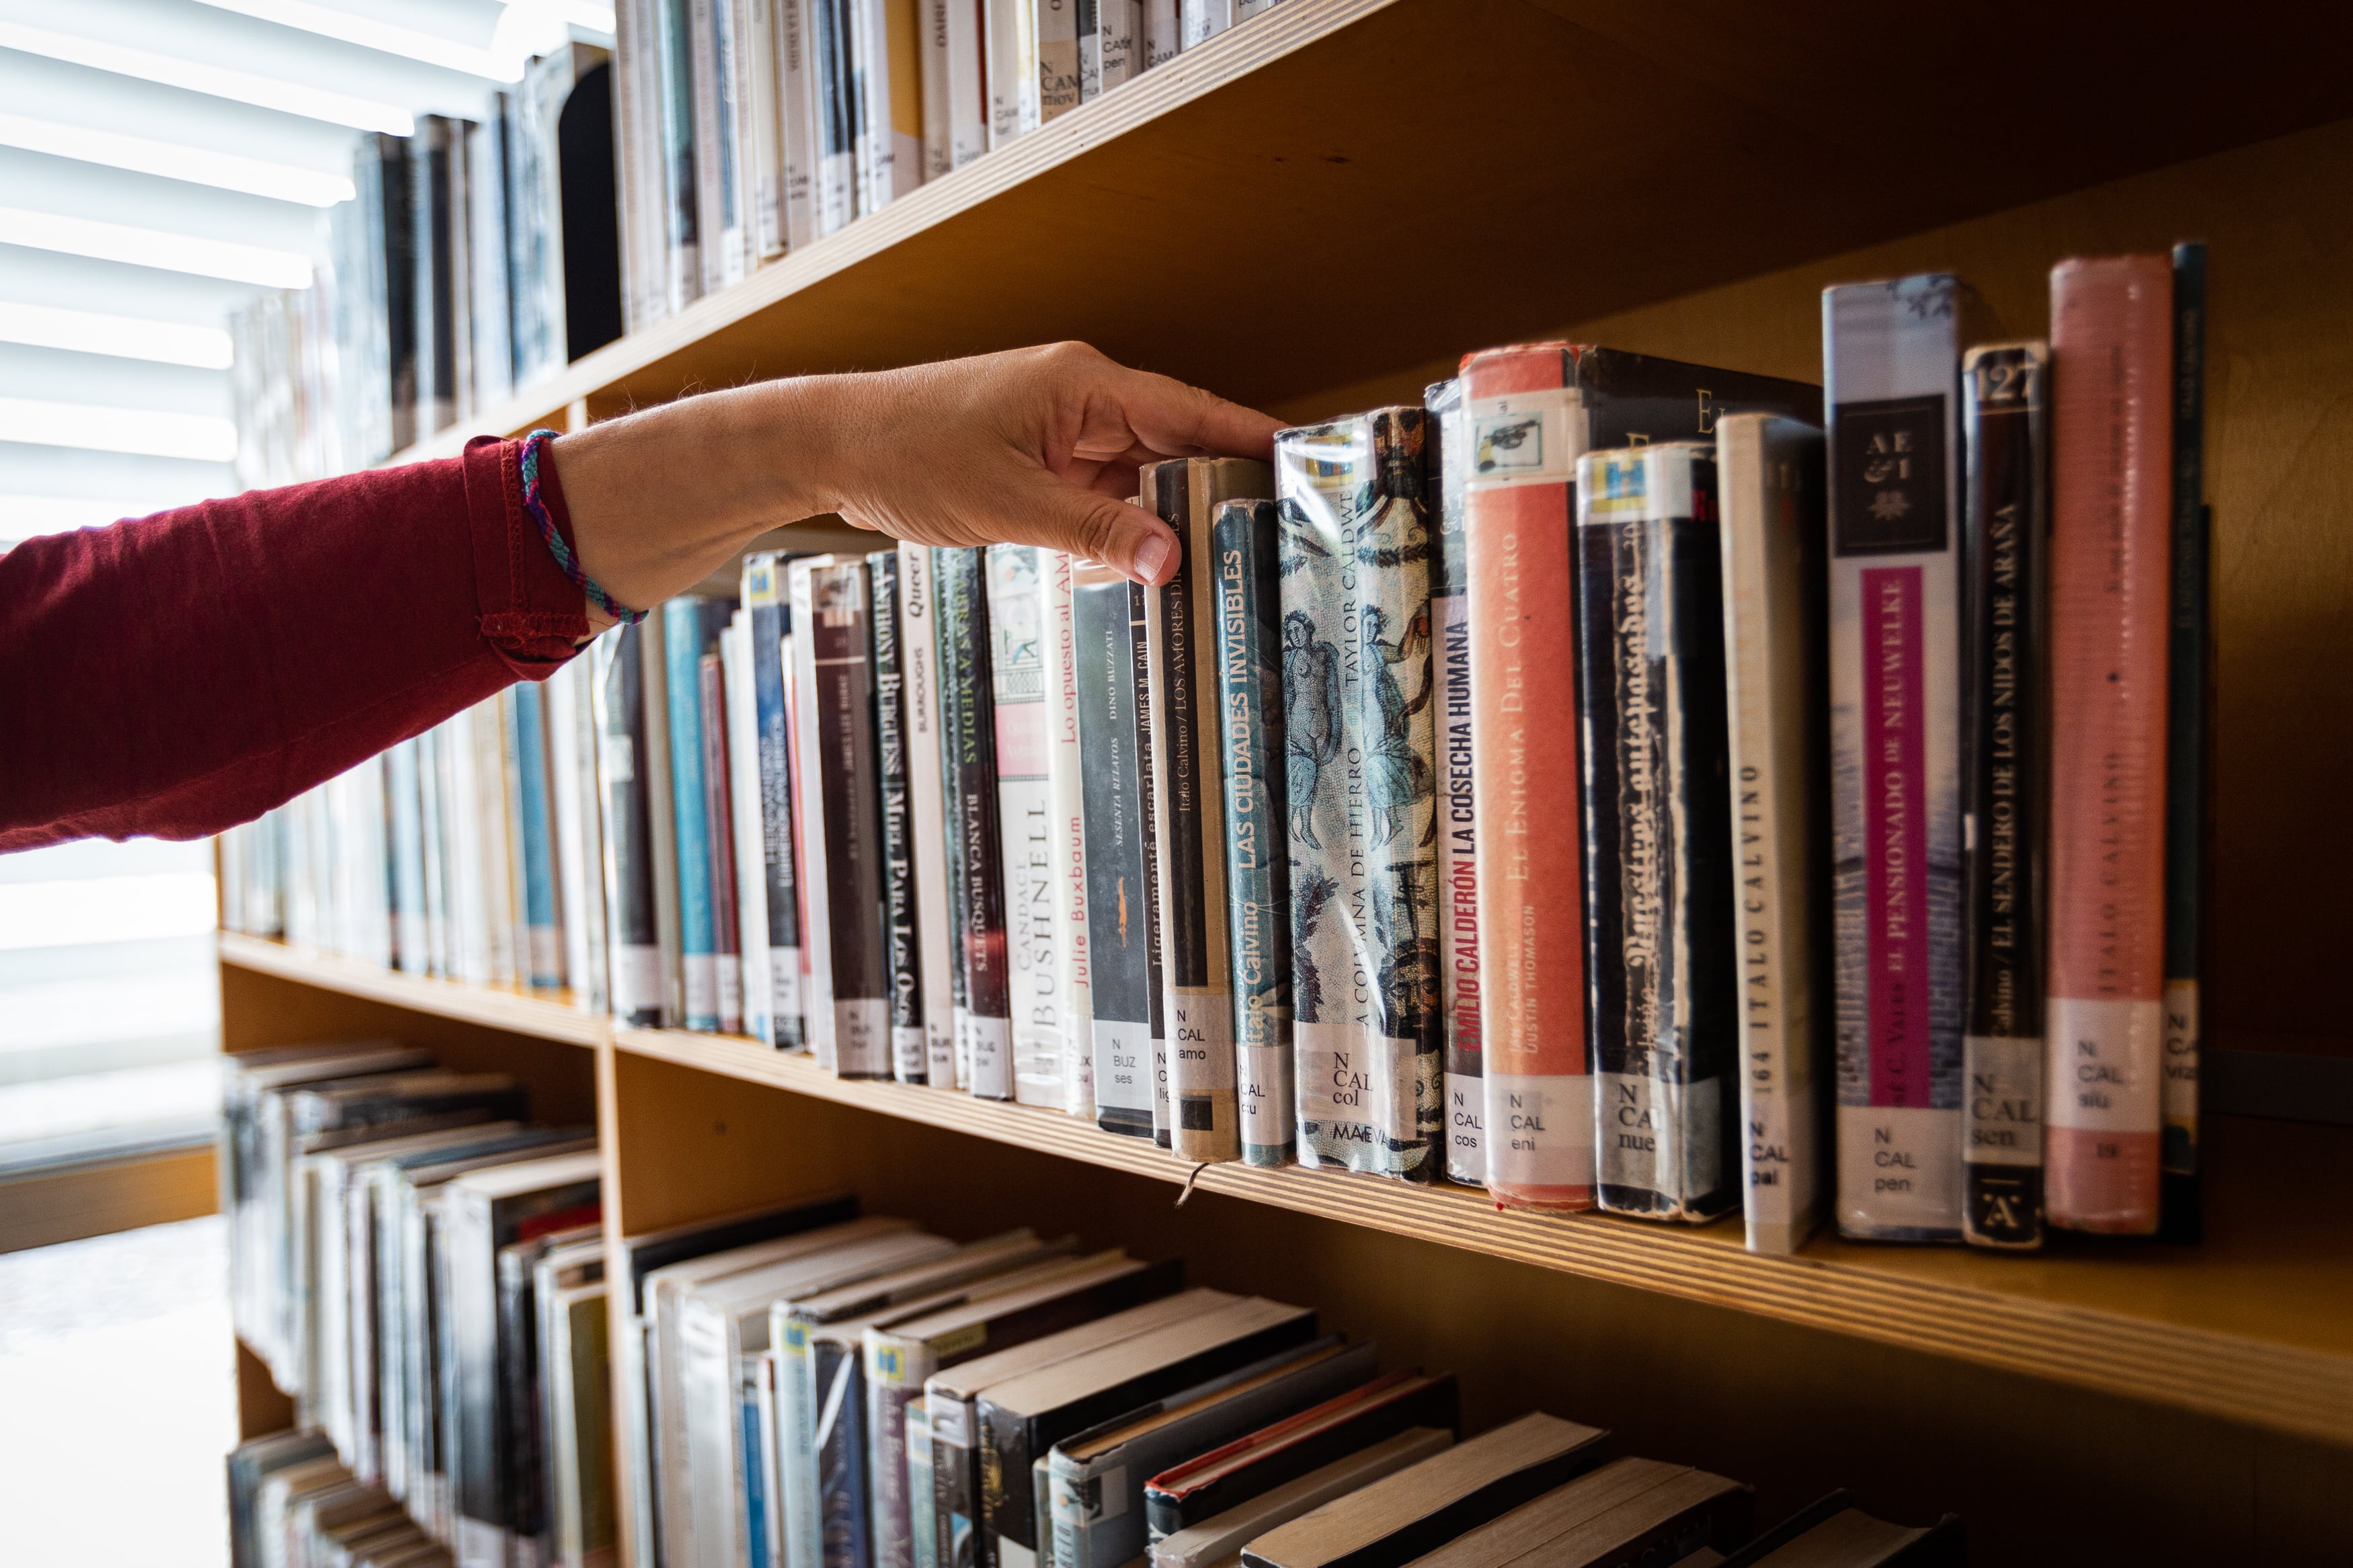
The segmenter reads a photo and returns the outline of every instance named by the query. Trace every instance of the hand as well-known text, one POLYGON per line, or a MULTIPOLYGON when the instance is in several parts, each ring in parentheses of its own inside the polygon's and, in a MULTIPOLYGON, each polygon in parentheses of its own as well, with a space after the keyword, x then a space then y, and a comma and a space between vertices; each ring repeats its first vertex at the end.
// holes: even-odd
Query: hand
POLYGON ((766 530, 831 511, 856 525, 918 542, 955 546, 1007 542, 1071 551, 1155 585, 1173 574, 1178 552, 1168 527, 1132 504, 1140 466, 1165 458, 1208 455, 1268 458, 1279 422, 1165 377, 1123 367, 1083 344, 1064 343, 888 372, 777 381, 695 396, 559 438, 550 447, 585 572, 621 604, 643 608, 691 586, 766 530))

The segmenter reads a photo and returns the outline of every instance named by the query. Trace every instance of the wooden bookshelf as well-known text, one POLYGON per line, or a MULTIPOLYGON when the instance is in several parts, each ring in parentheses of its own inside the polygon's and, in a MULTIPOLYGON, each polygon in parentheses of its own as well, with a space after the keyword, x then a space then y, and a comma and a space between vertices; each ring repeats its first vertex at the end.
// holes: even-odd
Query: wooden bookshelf
MULTIPOLYGON (((2340 192, 2353 174, 2353 15, 1984 4, 1960 11, 1798 2, 1747 9, 1668 0, 1286 0, 1271 14, 571 367, 549 384, 395 460, 448 455, 472 436, 578 423, 747 378, 892 365, 1070 337, 1301 420, 1418 394, 1468 348, 1557 335, 1772 374, 1820 378, 1819 290, 1830 282, 1947 268, 1978 289, 2010 336, 2043 332, 2051 263, 2202 237, 2212 247, 2209 486, 2216 514, 2217 742, 2209 1037, 2280 1039, 2353 1058, 2334 978, 2353 942, 2353 901, 2315 895, 2353 883, 2353 825, 2333 786, 2353 773, 2353 531, 2340 526, 2353 482, 2353 297, 2342 287, 2340 192)), ((1409 1361, 1460 1369, 1473 1426, 1540 1405, 1615 1427, 1626 1447, 1756 1480, 1764 1520, 1841 1484, 1892 1517, 1965 1513, 1978 1563, 2347 1561, 2353 1547, 2353 1131, 2224 1118, 2211 1122, 2208 1238, 2195 1247, 2062 1242, 2029 1259, 1815 1239, 1794 1258, 1750 1256, 1732 1223, 1691 1231, 1609 1218, 1500 1213, 1481 1194, 1299 1171, 1190 1166, 1066 1116, 888 1083, 848 1082, 740 1038, 616 1028, 561 997, 440 982, 225 934, 224 1036, 231 1050, 339 1033, 403 1032, 459 1063, 526 1072, 548 1120, 596 1120, 606 1147, 607 1229, 627 1233, 831 1186, 960 1235, 1021 1222, 1078 1229, 1092 1243, 1183 1254, 1200 1280, 1303 1300, 1409 1361)), ((286 1417, 244 1365, 249 1431, 286 1417)))

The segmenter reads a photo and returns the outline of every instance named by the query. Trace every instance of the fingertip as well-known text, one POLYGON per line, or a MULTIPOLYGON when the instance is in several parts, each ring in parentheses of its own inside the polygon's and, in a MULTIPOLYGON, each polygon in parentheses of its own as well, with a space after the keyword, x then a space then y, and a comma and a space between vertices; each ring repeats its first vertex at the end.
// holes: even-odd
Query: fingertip
POLYGON ((1173 536, 1164 532, 1155 531, 1145 533, 1134 548, 1127 571, 1134 579, 1146 586, 1156 587, 1164 585, 1176 575, 1178 563, 1178 550, 1173 536))

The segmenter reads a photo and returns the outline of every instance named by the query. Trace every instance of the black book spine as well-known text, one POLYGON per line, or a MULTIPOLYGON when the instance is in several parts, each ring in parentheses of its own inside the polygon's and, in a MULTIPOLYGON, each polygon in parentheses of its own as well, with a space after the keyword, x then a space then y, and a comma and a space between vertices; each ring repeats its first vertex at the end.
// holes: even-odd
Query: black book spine
POLYGON ((899 605, 899 555, 894 549, 869 555, 886 928, 890 984, 890 1017, 892 1072, 901 1082, 922 1083, 928 1076, 916 909, 899 605))
POLYGON ((952 707, 955 720, 944 736, 953 752, 944 771, 955 805, 951 826, 959 841, 961 917, 965 1005, 961 1031, 969 1058, 968 1090, 979 1099, 1013 1099, 1009 992, 996 769, 989 634, 981 552, 976 548, 941 551, 937 572, 944 708, 952 707))
POLYGON ((889 1078, 891 1072, 888 1018, 890 986, 883 923, 883 886, 867 566, 860 561, 818 568, 811 574, 813 658, 828 900, 838 1076, 855 1079, 889 1078))
POLYGON ((1464 524, 1471 452, 1461 384, 1451 379, 1426 389, 1425 467, 1430 477, 1430 579, 1438 787, 1440 987, 1445 1045, 1445 1174, 1452 1181, 1476 1186, 1486 1183, 1478 896, 1469 577, 1464 524))
POLYGON ((615 1015, 624 1024, 649 1028, 661 1025, 664 999, 656 909, 647 756, 648 747, 640 626, 623 626, 604 678, 600 706, 602 755, 600 762, 606 803, 607 882, 610 921, 612 1003, 615 1015))
POLYGON ((1965 362, 1964 610, 1966 637, 1963 798, 1967 911, 1963 1235, 1971 1246, 2030 1250, 2042 1242, 2044 852, 2047 820, 2047 657, 2043 644, 2047 477, 2046 352, 2039 342, 1974 349, 1965 362))
POLYGON ((2160 1233, 2168 1241, 2196 1241, 2202 1230, 2198 1154, 2202 1020, 2200 991, 2209 754, 2211 517, 2203 500, 2206 247, 2194 241, 2174 247, 2173 596, 2170 619, 2166 840, 2165 1037, 2160 1163, 2160 1233))
POLYGON ((1218 610, 1217 623, 1221 776, 1227 823, 1226 866, 1242 1158, 1250 1164, 1281 1166, 1295 1157, 1296 1093, 1291 1024, 1293 984, 1285 753, 1282 736, 1280 515, 1276 502, 1261 500, 1227 501, 1218 509, 1212 534, 1218 610))
POLYGON ((939 714, 938 744, 941 752, 942 836, 948 901, 951 1020, 956 1088, 971 1089, 969 982, 965 959, 965 869, 959 769, 961 711, 958 705, 958 687, 953 677, 953 649, 961 634, 964 604, 956 602, 954 619, 944 583, 952 550, 931 548, 929 581, 932 595, 939 714))
POLYGON ((1580 751, 1586 887, 1588 1030, 1595 1074, 1598 1198, 1602 1208, 1649 1217, 1702 1222, 1738 1203, 1736 970, 1720 549, 1713 451, 1680 442, 1589 455, 1580 466, 1577 529, 1580 751))
POLYGON ((866 1409, 860 1344, 817 1337, 810 1347, 820 1408, 833 1417, 820 1424, 818 1462, 822 1568, 873 1568, 868 1509, 866 1409))
POLYGON ((1145 826, 1150 796, 1138 712, 1144 590, 1105 567, 1087 565, 1074 576, 1073 611, 1083 769, 1082 807, 1085 841, 1096 1121, 1107 1131, 1145 1138, 1153 1134, 1153 1078, 1161 1006, 1149 866, 1153 855, 1145 826))
POLYGON ((542 1532, 544 1516, 543 1511, 537 1323, 533 1270, 535 1250, 506 1247, 498 1257, 501 1402, 504 1438, 498 1457, 508 1509, 508 1521, 516 1542, 535 1542, 542 1532))

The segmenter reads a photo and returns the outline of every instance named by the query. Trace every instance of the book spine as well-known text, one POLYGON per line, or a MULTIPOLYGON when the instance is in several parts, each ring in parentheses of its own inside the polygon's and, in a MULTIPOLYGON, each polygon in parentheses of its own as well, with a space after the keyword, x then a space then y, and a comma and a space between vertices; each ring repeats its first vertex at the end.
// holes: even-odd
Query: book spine
POLYGON ((657 0, 655 11, 659 42, 660 199, 665 214, 665 314, 675 314, 702 293, 702 247, 707 227, 715 230, 715 216, 702 210, 697 163, 716 153, 698 142, 692 44, 688 16, 689 0, 657 0))
POLYGON ((1060 960, 1056 943, 1053 810, 1048 769, 1050 737, 1046 694, 1043 553, 1031 546, 1000 544, 988 547, 984 559, 989 636, 989 678, 994 723, 1014 1095, 1018 1102, 1061 1108, 1065 1100, 1060 960))
MULTIPOLYGON (((477 806, 481 816, 484 931, 489 940, 490 973, 493 984, 524 984, 528 979, 528 935, 522 911, 523 887, 513 750, 513 707, 511 689, 478 705, 475 727, 477 806)), ((349 900, 357 889, 359 879, 345 874, 335 888, 339 947, 349 952, 354 939, 349 900)), ((354 837, 348 829, 349 774, 343 789, 329 788, 328 800, 347 853, 354 837)))
POLYGON ((1211 555, 1215 574, 1220 779, 1228 829, 1225 847, 1229 938, 1242 1159, 1252 1165, 1276 1166, 1293 1159, 1296 1136, 1296 1086, 1291 1024, 1293 974, 1288 851, 1282 731, 1281 526, 1278 507, 1267 500, 1221 502, 1215 515, 1211 555))
POLYGON ((1141 58, 1138 68, 1143 69, 1162 65, 1176 58, 1182 47, 1182 33, 1179 0, 1142 0, 1139 41, 1141 58))
POLYGON ((1215 719, 1206 709, 1217 678, 1208 627, 1214 623, 1215 567, 1208 506, 1197 504, 1193 490, 1210 487, 1214 465, 1178 460, 1153 465, 1143 475, 1144 503, 1172 527, 1178 543, 1178 565, 1169 582, 1146 596, 1146 673, 1154 722, 1152 783, 1156 834, 1163 991, 1173 1150, 1189 1162, 1230 1161, 1240 1153, 1230 973, 1225 917, 1225 839, 1221 786, 1213 787, 1203 750, 1219 746, 1215 719))
POLYGON ((757 773, 770 1011, 776 1047, 796 1050, 807 1043, 802 1012, 799 902, 794 841, 794 812, 784 638, 786 617, 781 561, 771 552, 747 556, 744 572, 744 602, 748 612, 751 672, 757 722, 757 773))
POLYGON ((822 142, 818 115, 817 63, 814 54, 814 10, 826 0, 776 0, 773 34, 776 51, 777 104, 779 118, 780 192, 782 236, 787 251, 805 246, 816 237, 816 166, 822 142))
POLYGON ((786 247, 783 192, 783 125, 779 100, 778 48, 776 35, 779 7, 766 0, 733 0, 736 18, 737 57, 746 122, 746 143, 751 200, 750 242, 754 258, 763 262, 783 253, 786 247))
POLYGON ((820 1068, 836 1072, 839 1064, 838 1018, 835 1008, 830 860, 833 846, 828 839, 818 712, 820 704, 816 662, 815 575, 830 558, 818 557, 794 562, 787 574, 792 670, 789 719, 793 738, 795 816, 805 983, 802 1001, 808 1044, 820 1068))
POLYGON ((944 689, 952 691, 949 773, 957 796, 950 825, 959 836, 962 947, 966 1004, 959 1020, 960 1047, 968 1064, 964 1075, 968 1090, 981 1099, 1012 1100, 1016 1089, 1010 1018, 1010 979, 1008 965, 1006 888, 1003 882, 994 707, 991 688, 991 630, 984 584, 983 551, 954 548, 935 555, 944 689))
POLYGON ((711 879, 711 857, 701 719, 700 666, 702 644, 702 601, 690 595, 668 600, 663 606, 672 808, 677 842, 676 863, 684 988, 684 1025, 689 1030, 715 1031, 719 1025, 719 993, 711 879))
POLYGON ((1145 893, 1149 856, 1144 813, 1149 799, 1138 714, 1136 673, 1145 591, 1107 566, 1086 563, 1075 571, 1072 598, 1080 738, 1087 763, 1081 780, 1090 958, 1094 1116, 1103 1131, 1146 1138, 1152 1131, 1151 1066, 1160 1028, 1156 948, 1150 939, 1156 916, 1145 893))
POLYGON ((828 1337, 812 1347, 821 1411, 818 1433, 818 1495, 823 1568, 874 1568, 873 1547, 868 1512, 867 1438, 861 1349, 828 1337))
POLYGON ((953 1396, 926 1384, 925 1405, 930 1430, 934 1523, 934 1552, 937 1562, 951 1568, 976 1568, 980 1561, 981 1489, 976 1415, 971 1399, 953 1396))
POLYGON ((855 47, 860 0, 807 0, 811 20, 812 88, 818 139, 814 190, 816 230, 819 237, 838 232, 857 216, 859 190, 857 162, 858 111, 855 47))
MULTIPOLYGON (((1105 8, 1101 0, 1072 0, 1076 11, 1075 26, 1077 37, 1077 95, 1079 103, 1088 102, 1100 96, 1103 89, 1103 15, 1105 8)), ((1117 7, 1120 0, 1112 0, 1113 8, 1117 7)))
POLYGON ((2202 1020, 2200 990, 2205 862, 2204 824, 2207 789, 2210 553, 2209 520, 2203 500, 2205 245, 2192 241, 2173 247, 2172 596, 2169 646, 2166 822, 2165 1045, 2160 1185, 2162 1229, 2169 1240, 2196 1240, 2202 1227, 2199 1187, 2199 1092, 2202 1020))
POLYGON ((905 684, 899 610, 898 552, 894 548, 868 556, 880 790, 886 944, 890 976, 891 1059, 893 1075, 902 1082, 924 1083, 929 1068, 923 1021, 921 961, 914 906, 915 894, 905 725, 905 684))
POLYGON ((1816 982, 1823 904, 1816 775, 1824 754, 1824 560, 1820 433, 1811 425, 1745 414, 1719 423, 1726 686, 1739 968, 1740 1100, 1746 1247, 1753 1252, 1793 1252, 1819 1223, 1822 1186, 1820 1121, 1822 990, 1816 982))
POLYGON ((988 145, 992 149, 1007 145, 1038 125, 1036 26, 1032 7, 1037 0, 982 0, 984 24, 985 80, 988 96, 988 145))
POLYGON ((1445 1173, 1451 1180, 1477 1187, 1485 1184, 1478 889, 1476 861, 1474 709, 1472 680, 1466 539, 1467 418, 1459 379, 1430 386, 1425 396, 1432 515, 1430 584, 1433 678, 1437 693, 1439 989, 1445 1044, 1445 1173))
POLYGON ((928 1486, 918 1491, 918 1436, 923 1479, 928 1480, 929 1433, 920 1421, 923 1378, 936 1366, 925 1345, 892 1336, 879 1328, 868 1328, 863 1336, 863 1384, 866 1394, 868 1504, 874 1568, 913 1568, 924 1551, 931 1513, 928 1486))
POLYGON ((890 132, 891 85, 887 57, 888 0, 850 0, 852 34, 850 47, 853 114, 853 153, 857 181, 856 209, 860 216, 877 210, 891 199, 893 152, 890 132))
POLYGON ((771 979, 759 753, 758 714, 753 682, 754 647, 749 612, 738 612, 722 637, 721 654, 726 709, 730 803, 744 1032, 770 1047, 776 1045, 771 979))
MULTIPOLYGON (((551 675, 543 689, 556 923, 561 935, 562 969, 577 1005, 602 1008, 589 998, 596 988, 588 956, 590 923, 586 891, 590 883, 588 837, 584 833, 584 798, 587 770, 580 746, 582 696, 589 661, 575 659, 551 675)), ((411 810, 417 805, 414 744, 405 782, 396 773, 388 774, 388 783, 410 792, 411 810)), ((421 970, 425 925, 422 908, 413 904, 421 970)), ((400 866, 398 798, 396 795, 396 867, 400 866)), ((422 902, 421 844, 415 896, 422 902)), ((397 752, 386 753, 388 763, 397 763, 397 752)))
POLYGON ((904 1409, 908 1510, 908 1531, 911 1545, 910 1568, 940 1568, 932 1442, 927 1399, 920 1395, 908 1401, 904 1409))
POLYGON ((1048 681, 1050 837, 1048 851, 1054 889, 1054 939, 1059 965, 1057 994, 1061 1014, 1063 1110, 1091 1119, 1094 1114, 1092 973, 1083 808, 1084 752, 1081 747, 1077 638, 1073 608, 1074 576, 1078 563, 1067 552, 1043 553, 1044 618, 1048 681))
POLYGON ((740 1468, 740 1489, 744 1501, 740 1546, 735 1559, 748 1568, 770 1568, 769 1535, 775 1524, 763 1428, 773 1431, 773 1415, 764 1424, 761 1391, 761 1363, 767 1359, 765 1352, 739 1356, 737 1456, 740 1468))
POLYGON ((2052 1226, 2112 1234, 2147 1234, 2158 1227, 2164 1052, 2165 810, 2171 504, 2171 271, 2165 257, 2064 261, 2052 274, 2053 456, 2050 569, 2052 731, 2067 741, 2052 756, 2046 1205, 2052 1226))
POLYGON ((1278 436, 1278 493, 1285 532, 1282 562, 1286 760, 1293 931, 1293 997, 1300 1160, 1426 1182, 1440 1174, 1433 1142, 1441 1129, 1440 1016, 1437 1005, 1434 731, 1431 700, 1422 408, 1392 408, 1278 436), (1374 1004, 1360 1018, 1346 999, 1354 995, 1374 1004))
POLYGON ((1960 1235, 1961 910, 1958 582, 1951 523, 1957 510, 1957 283, 1947 275, 1922 275, 1890 282, 1834 287, 1824 294, 1831 574, 1831 757, 1837 1063, 1837 1218, 1841 1234, 1864 1240, 1957 1240, 1960 1235))
POLYGON ((1567 672, 1575 669, 1573 546, 1574 482, 1587 423, 1568 348, 1552 345, 1478 353, 1463 364, 1467 459, 1464 534, 1474 725, 1472 760, 1477 775, 1493 782, 1473 854, 1479 891, 1485 1151, 1490 1192, 1504 1205, 1580 1210, 1592 1205, 1594 1102, 1585 1040, 1581 842, 1566 826, 1577 819, 1577 746, 1567 672))
POLYGON ((1578 466, 1579 710, 1589 1030, 1596 1092, 1597 1198, 1601 1208, 1646 1217, 1694 1222, 1713 1218, 1737 1202, 1736 1085, 1732 1084, 1735 974, 1720 550, 1713 453, 1689 442, 1587 454, 1578 466))
POLYGON ((949 153, 953 168, 961 168, 989 149, 990 107, 985 75, 984 18, 981 0, 947 0, 949 127, 949 153))
POLYGON ((723 78, 723 28, 720 18, 724 0, 685 0, 685 47, 694 158, 691 176, 698 223, 698 289, 706 295, 731 282, 727 259, 733 244, 729 181, 733 158, 723 121, 726 92, 723 78))
POLYGON ((1078 10, 1081 0, 1033 0, 1038 68, 1038 99, 1039 123, 1045 123, 1080 105, 1078 10))
POLYGON ((949 980, 952 1001, 953 1081, 957 1089, 969 1091, 972 1085, 971 1045, 973 1037, 969 987, 965 963, 965 875, 960 766, 961 721, 951 653, 960 631, 964 611, 961 598, 951 607, 942 597, 946 559, 941 548, 926 547, 930 560, 934 616, 938 631, 938 672, 944 879, 948 891, 949 980), (952 626, 947 612, 953 607, 956 616, 952 626))
POLYGON ((952 900, 948 878, 942 742, 941 680, 932 547, 902 542, 898 572, 900 638, 902 680, 902 718, 907 763, 922 1016, 926 1044, 926 1082, 937 1089, 959 1089, 955 1047, 955 995, 952 973, 952 900))
MULTIPOLYGON (((425 851, 422 835, 422 806, 417 740, 413 738, 396 744, 385 753, 389 831, 392 950, 396 966, 406 973, 423 973, 427 969, 427 926, 424 906, 425 851)), ((224 888, 233 886, 225 863, 224 888)))
POLYGON ((878 783, 869 569, 862 560, 835 560, 811 573, 812 616, 809 622, 818 761, 818 795, 826 853, 836 1072, 842 1078, 891 1078, 890 978, 885 933, 884 874, 878 783))
MULTIPOLYGON (((714 971, 717 979, 719 1031, 737 1035, 744 1031, 740 927, 735 882, 733 811, 723 662, 714 651, 702 655, 699 661, 702 761, 712 919, 714 971)), ((724 635, 712 636, 706 615, 706 645, 715 647, 724 635)))
POLYGON ((928 180, 941 177, 954 169, 952 96, 951 10, 963 0, 923 0, 922 24, 922 77, 924 174, 928 180))
POLYGON ((1199 47, 1214 37, 1230 28, 1235 23, 1235 0, 1181 0, 1180 15, 1182 34, 1182 47, 1188 49, 1199 47))
POLYGON ((2042 1245, 2044 1072, 2042 955, 2046 749, 2043 560, 2046 534, 2046 351, 2039 342, 1972 349, 1963 362, 1966 666, 1963 801, 1967 911, 1963 1234, 1971 1246, 2027 1250, 2042 1245))

